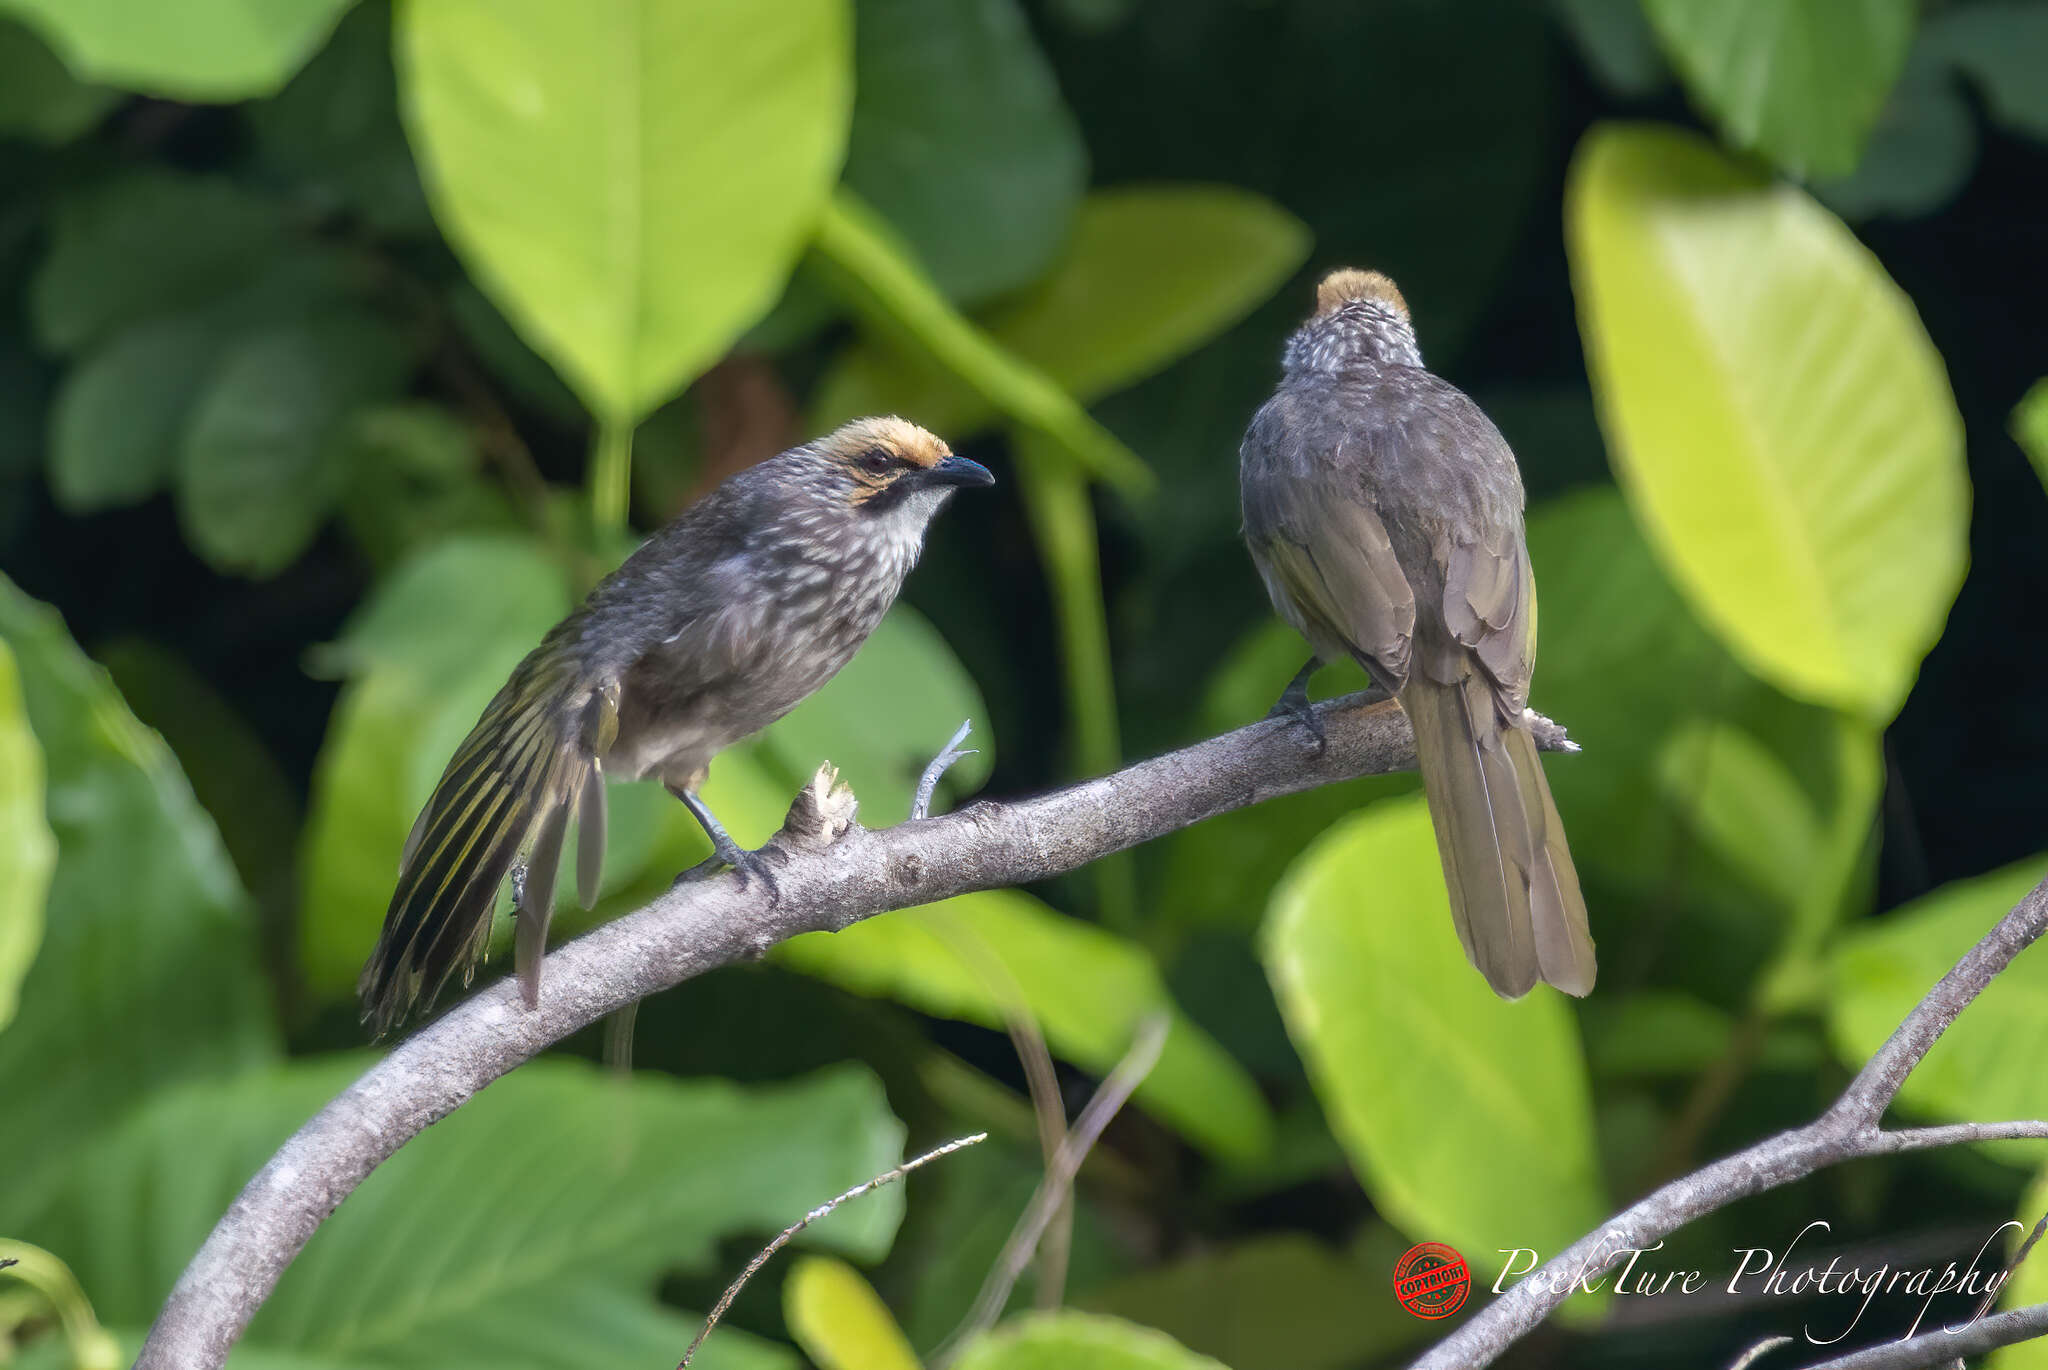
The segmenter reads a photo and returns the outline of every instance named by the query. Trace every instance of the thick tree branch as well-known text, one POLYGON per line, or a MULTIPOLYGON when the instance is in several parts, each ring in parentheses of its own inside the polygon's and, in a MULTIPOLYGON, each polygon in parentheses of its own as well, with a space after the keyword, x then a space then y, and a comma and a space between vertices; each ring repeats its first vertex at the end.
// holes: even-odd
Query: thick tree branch
MULTIPOLYGON (((853 824, 853 797, 822 774, 799 797, 777 842, 786 859, 777 869, 778 900, 726 878, 691 883, 548 954, 538 1006, 526 1010, 512 981, 500 979, 403 1042, 292 1137, 239 1195, 175 1286, 143 1349, 138 1370, 216 1368, 316 1228, 380 1162, 486 1085, 562 1038, 619 1008, 716 967, 762 955, 776 943, 804 932, 842 929, 869 916, 963 893, 1037 882, 1238 807, 1333 782, 1414 767, 1413 733, 1392 704, 1366 707, 1349 697, 1318 705, 1328 742, 1320 752, 1291 720, 1267 720, 1064 790, 1012 803, 980 802, 946 815, 872 832, 853 824)), ((1550 750, 1571 749, 1560 728, 1536 717, 1538 743, 1550 750)))
MULTIPOLYGON (((1904 1080, 1949 1025, 2010 962, 2048 928, 2048 880, 2041 882, 1933 987, 1825 1114, 1807 1126, 1779 1134, 1657 1189, 1509 1288, 1473 1318, 1415 1362, 1414 1370, 1462 1370, 1487 1365, 1538 1324, 1574 1290, 1574 1277, 1594 1279, 1631 1249, 1647 1248, 1685 1224, 1743 1198, 1795 1182, 1821 1168, 1854 1158, 1974 1141, 2048 1137, 2048 1123, 2034 1121, 1958 1125, 1886 1131, 1878 1125, 1904 1080)), ((1864 1361, 1852 1357, 1829 1365, 1919 1365, 1932 1361, 1864 1361)), ((2010 1314, 1983 1322, 2009 1330, 2034 1325, 2010 1314)), ((1963 1353, 1959 1336, 1949 1354, 1963 1353)))

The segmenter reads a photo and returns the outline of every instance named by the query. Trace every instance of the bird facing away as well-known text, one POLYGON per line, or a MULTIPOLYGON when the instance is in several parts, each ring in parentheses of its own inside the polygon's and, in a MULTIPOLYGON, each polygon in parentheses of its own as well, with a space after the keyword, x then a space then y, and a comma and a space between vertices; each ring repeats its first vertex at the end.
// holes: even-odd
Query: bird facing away
POLYGON ((1320 282, 1315 313, 1289 338, 1277 391, 1253 418, 1240 450, 1244 535, 1276 611, 1308 641, 1315 654, 1276 704, 1321 735, 1305 693, 1308 677, 1325 661, 1350 656, 1399 701, 1410 720, 1456 928, 1468 956, 1501 997, 1520 997, 1539 979, 1576 996, 1591 991, 1596 966, 1580 885, 1525 715, 1535 652, 1536 593, 1524 539, 1522 486, 1514 456, 1498 430, 1466 395, 1424 368, 1405 302, 1391 280, 1375 271, 1339 270, 1320 282))
POLYGON ((774 885, 758 854, 739 849, 696 793, 717 753, 780 719, 839 672, 884 616, 918 557, 928 523, 959 487, 992 485, 991 473, 916 425, 891 417, 862 419, 735 474, 639 548, 521 661, 454 755, 408 837, 382 934, 358 984, 364 1019, 380 1037, 417 1005, 430 1005, 459 966, 466 981, 486 949, 499 888, 513 872, 516 910, 515 959, 527 1004, 534 1004, 564 839, 572 822, 578 830, 577 888, 586 910, 597 898, 606 823, 605 780, 658 779, 689 808, 712 840, 716 862, 774 885))

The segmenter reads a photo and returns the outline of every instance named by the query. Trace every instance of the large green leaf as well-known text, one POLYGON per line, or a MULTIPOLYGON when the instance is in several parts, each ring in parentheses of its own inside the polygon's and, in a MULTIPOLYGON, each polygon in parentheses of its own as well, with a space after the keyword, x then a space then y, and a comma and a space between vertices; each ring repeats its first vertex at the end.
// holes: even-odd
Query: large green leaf
POLYGON ((69 353, 108 335, 121 326, 161 313, 206 304, 247 281, 252 267, 277 250, 285 234, 278 207, 255 193, 221 179, 194 177, 151 167, 93 185, 62 198, 51 220, 49 249, 28 287, 29 317, 43 346, 69 353))
POLYGON ((1880 724, 1893 717, 1942 625, 1965 570, 1968 498, 1961 425, 1940 360, 1907 299, 1839 222, 1799 190, 1753 177, 1692 136, 1650 126, 1606 126, 1589 133, 1574 161, 1567 192, 1568 241, 1588 355, 1612 459, 1638 517, 1691 603, 1752 669, 1792 693, 1855 711, 1880 724))
MULTIPOLYGON (((321 1365, 569 1367, 597 1363, 673 1363, 695 1330, 695 1320, 659 1312, 650 1295, 661 1274, 680 1267, 716 1275, 720 1238, 772 1234, 824 1200, 896 1164, 904 1135, 873 1076, 847 1066, 789 1085, 747 1091, 719 1081, 680 1083, 647 1074, 615 1080, 579 1063, 542 1061, 522 1068, 410 1143, 373 1173, 319 1230, 250 1327, 244 1346, 321 1365)), ((357 1056, 310 1061, 167 1095, 93 1148, 73 1185, 33 1233, 64 1250, 104 1320, 139 1323, 151 1317, 192 1252, 241 1185, 292 1129, 353 1080, 370 1061, 357 1056)), ((803 1239, 871 1261, 887 1250, 903 1209, 900 1187, 864 1197, 810 1228, 803 1239)), ((707 1346, 706 1365, 786 1365, 789 1361, 727 1328, 707 1346)))
POLYGON ((46 811, 57 845, 43 944, 21 988, 18 1016, 0 1037, 0 1098, 34 1101, 34 1108, 0 1108, 0 1209, 16 1232, 25 1228, 76 1164, 79 1146, 157 1090, 184 1080, 221 1078, 275 1057, 280 1050, 243 895, 215 832, 159 739, 136 723, 104 676, 72 643, 58 616, 0 579, 0 630, 20 673, 27 714, 47 766, 46 811))
POLYGON ((1952 73, 1924 41, 1915 47, 1874 128, 1867 148, 1855 172, 1845 179, 1817 181, 1814 191, 1835 211, 1854 221, 1875 216, 1915 217, 1930 214, 1954 198, 1975 169, 1979 139, 1976 118, 1952 73))
POLYGON ((920 1370, 920 1363, 903 1332, 873 1287, 851 1265, 831 1257, 811 1256, 794 1264, 784 1288, 785 1319, 795 1340, 819 1370, 920 1370))
POLYGON ((0 640, 0 1030, 4 1030, 15 1014, 21 985, 42 941, 46 899, 56 855, 55 840, 44 815, 44 768, 42 751, 31 728, 23 700, 19 670, 5 640, 0 640))
POLYGON ((83 79, 187 102, 226 102, 274 92, 313 55, 354 0, 266 0, 255 6, 244 0, 186 0, 174 6, 147 0, 0 0, 0 9, 11 10, 41 32, 73 72, 83 79))
MULTIPOLYGON (((2048 858, 2036 857, 1974 879, 1952 882, 1875 922, 1859 927, 1841 938, 1832 961, 1832 992, 1828 998, 1830 1032, 1843 1060, 1856 1067, 1870 1057, 1936 982, 2048 873, 2048 858)), ((1910 1111, 1942 1119, 1982 1121, 2041 1117, 2048 1112, 2048 1084, 2039 1067, 2048 1051, 2048 959, 2032 950, 2020 955, 1943 1034, 1901 1087, 1898 1101, 1910 1111)), ((2020 1153, 2022 1159, 2038 1163, 2036 1148, 2020 1153)))
POLYGON ((893 998, 925 1013, 1000 1028, 1011 995, 1034 1016, 1053 1053, 1100 1075, 1129 1050, 1140 1022, 1153 1013, 1170 1013, 1174 1025, 1158 1064, 1133 1096, 1140 1105, 1210 1152, 1231 1160, 1256 1161, 1270 1144, 1271 1116, 1253 1081, 1213 1040, 1175 1007, 1149 954, 1090 923, 1064 916, 1022 892, 1000 889, 872 918, 836 934, 809 934, 784 943, 771 954, 783 964, 869 996, 893 998))
POLYGON ((844 178, 902 233, 935 282, 950 298, 970 303, 1026 285, 1044 272, 1060 249, 1085 185, 1087 161, 1079 130, 1015 0, 862 0, 854 43, 858 80, 844 178))
POLYGON ((2044 486, 2048 488, 2048 379, 2033 385, 2011 416, 2012 433, 2040 476, 2044 486))
POLYGON ((1225 1370, 1221 1363, 1185 1349, 1164 1333, 1103 1315, 1065 1312, 1027 1316, 1010 1322, 968 1345, 953 1363, 957 1370, 1225 1370))
POLYGON ((2048 139, 2048 85, 2040 77, 2048 58, 2048 12, 2039 5, 2008 0, 1994 1, 1944 10, 1929 19, 1925 33, 1925 45, 1932 55, 1953 64, 1980 88, 1991 116, 2001 124, 2037 139, 2048 139))
MULTIPOLYGON (((1048 277, 983 321, 991 341, 1039 369, 1085 403, 1138 381, 1206 341, 1258 305, 1302 263, 1309 245, 1301 223, 1259 196, 1215 186, 1162 186, 1096 192, 1084 203, 1066 250, 1048 277)), ((898 410, 941 432, 967 434, 995 418, 994 406, 931 360, 872 342, 848 350, 822 382, 814 411, 820 425, 867 412, 898 410)))
POLYGON ((1302 858, 1273 898, 1264 951, 1276 995, 1334 1129, 1379 1211, 1411 1237, 1450 1242, 1481 1267, 1498 1267, 1500 1252, 1522 1246, 1557 1250, 1597 1223, 1606 1211, 1593 1138, 1591 1101, 1577 1028, 1563 998, 1542 987, 1518 1003, 1499 1000, 1466 961, 1452 926, 1432 825, 1420 797, 1386 801, 1331 830, 1302 858))
POLYGON ((405 0, 397 30, 403 112, 438 222, 488 294, 603 418, 630 424, 695 375, 774 302, 840 168, 851 103, 850 18, 845 0, 790 0, 766 10, 748 0, 597 0, 569 7, 548 0, 405 0))
MULTIPOLYGON (((303 330, 334 315, 356 317, 346 302, 353 291, 352 275, 337 254, 264 235, 249 244, 253 256, 234 283, 215 282, 203 300, 188 301, 173 293, 161 301, 164 310, 131 319, 125 301, 105 300, 107 339, 89 347, 64 376, 51 410, 46 469, 52 492, 65 510, 82 513, 138 502, 172 482, 194 411, 230 349, 247 338, 279 329, 303 330)), ((353 388, 347 377, 360 377, 376 358, 345 361, 338 376, 321 387, 353 388)), ((389 357, 390 344, 381 344, 377 355, 389 357)))
POLYGON ((982 732, 966 744, 976 752, 948 769, 946 785, 954 797, 973 793, 990 772, 993 746, 986 734, 987 710, 971 677, 931 623, 907 605, 894 606, 854 658, 833 680, 765 733, 762 744, 797 784, 811 775, 822 761, 832 761, 861 802, 861 815, 873 827, 889 826, 906 818, 922 771, 963 721, 974 720, 982 732))
POLYGON ((1581 873, 1589 882, 1597 932, 1610 895, 1684 911, 1681 917, 1615 928, 1623 937, 1670 936, 1673 945, 1658 948, 1698 992, 1725 996, 1727 986, 1749 984, 1765 957, 1794 947, 1808 954, 1840 914, 1878 804, 1883 767, 1876 732, 1863 721, 1789 698, 1745 673, 1698 623, 1659 567, 1616 492, 1602 488, 1548 501, 1532 512, 1527 530, 1543 613, 1532 703, 1563 722, 1585 752, 1553 761, 1548 771, 1581 873))
POLYGON ((22 136, 44 143, 59 144, 81 135, 101 120, 120 99, 119 92, 77 81, 33 31, 15 22, 0 17, 0 134, 22 136))
POLYGON ((1765 0, 1737 5, 1720 0, 1643 0, 1644 8, 1693 98, 1707 109, 1733 144, 1758 150, 1795 175, 1843 176, 1854 170, 1866 139, 1910 48, 1916 7, 1912 0, 1765 0))
POLYGON ((234 343, 194 403, 183 435, 176 481, 181 521, 191 545, 216 568, 254 575, 275 574, 303 552, 339 499, 349 477, 339 458, 347 452, 345 421, 356 408, 395 396, 410 365, 405 342, 398 332, 374 316, 352 311, 333 313, 255 333, 234 343))

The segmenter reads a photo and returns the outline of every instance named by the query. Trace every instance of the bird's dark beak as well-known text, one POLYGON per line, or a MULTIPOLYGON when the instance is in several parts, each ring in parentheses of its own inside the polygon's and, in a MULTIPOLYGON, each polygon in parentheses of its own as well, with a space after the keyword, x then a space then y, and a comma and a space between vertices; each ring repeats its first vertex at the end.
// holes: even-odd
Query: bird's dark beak
POLYGON ((985 487, 995 484, 995 478, 987 468, 974 461, 956 456, 948 456, 922 473, 920 484, 931 487, 985 487))

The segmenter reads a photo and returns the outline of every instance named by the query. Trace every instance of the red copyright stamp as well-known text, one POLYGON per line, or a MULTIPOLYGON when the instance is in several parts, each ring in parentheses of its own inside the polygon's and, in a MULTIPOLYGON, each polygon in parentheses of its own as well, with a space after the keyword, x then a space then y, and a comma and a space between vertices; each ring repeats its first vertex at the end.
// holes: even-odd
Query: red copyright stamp
POLYGON ((1451 1316, 1463 1306, 1470 1290, 1470 1273, 1463 1257, 1453 1247, 1434 1242, 1415 1245, 1398 1260, 1393 1270, 1392 1283, 1396 1298, 1407 1311, 1419 1318, 1435 1320, 1451 1316))

